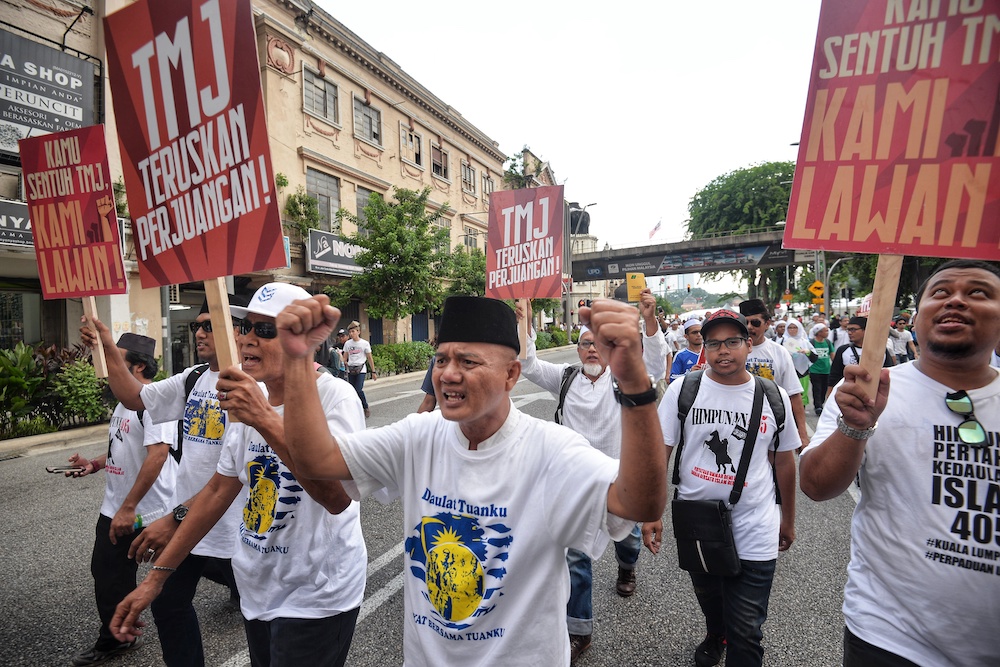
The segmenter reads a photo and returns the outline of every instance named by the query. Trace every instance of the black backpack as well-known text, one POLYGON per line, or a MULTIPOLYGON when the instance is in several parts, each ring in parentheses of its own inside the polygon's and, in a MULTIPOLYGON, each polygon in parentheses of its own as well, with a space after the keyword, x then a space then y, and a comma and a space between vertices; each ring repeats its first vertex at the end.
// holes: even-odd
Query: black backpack
POLYGON ((562 412, 565 399, 570 385, 576 373, 582 370, 582 364, 572 364, 564 368, 562 376, 558 401, 554 417, 555 423, 562 424, 562 412))

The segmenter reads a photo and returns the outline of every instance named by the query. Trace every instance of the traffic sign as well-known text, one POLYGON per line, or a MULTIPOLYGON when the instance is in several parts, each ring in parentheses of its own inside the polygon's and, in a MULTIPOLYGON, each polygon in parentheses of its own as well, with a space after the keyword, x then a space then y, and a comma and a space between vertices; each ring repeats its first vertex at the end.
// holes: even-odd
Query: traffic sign
POLYGON ((812 301, 813 304, 823 304, 825 300, 821 297, 817 297, 819 298, 813 298, 812 301))
POLYGON ((781 300, 785 302, 789 302, 793 301, 793 296, 790 290, 785 290, 784 294, 782 295, 781 300))
POLYGON ((824 286, 823 282, 817 280, 807 288, 810 292, 817 297, 822 297, 824 290, 824 286))

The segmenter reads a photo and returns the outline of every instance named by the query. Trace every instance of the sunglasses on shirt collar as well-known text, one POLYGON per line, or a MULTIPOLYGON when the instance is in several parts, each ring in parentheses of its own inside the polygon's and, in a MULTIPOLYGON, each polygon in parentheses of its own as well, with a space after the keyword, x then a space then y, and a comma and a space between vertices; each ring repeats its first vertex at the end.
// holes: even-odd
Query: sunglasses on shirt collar
POLYGON ((957 428, 958 436, 962 443, 975 447, 986 447, 988 438, 984 428, 975 416, 973 403, 966 391, 962 390, 957 392, 946 394, 945 398, 946 406, 954 413, 964 418, 957 428))

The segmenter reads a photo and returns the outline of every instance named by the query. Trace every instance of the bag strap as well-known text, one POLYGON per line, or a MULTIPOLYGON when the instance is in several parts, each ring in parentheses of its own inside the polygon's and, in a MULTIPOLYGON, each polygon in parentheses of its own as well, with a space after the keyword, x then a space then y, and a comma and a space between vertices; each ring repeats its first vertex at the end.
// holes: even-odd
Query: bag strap
POLYGON ((557 406, 554 417, 555 423, 562 424, 562 415, 565 399, 571 384, 577 372, 583 367, 579 364, 571 364, 563 369, 557 406))
MULTIPOLYGON (((185 406, 189 399, 196 383, 209 367, 209 364, 201 364, 192 368, 191 372, 186 377, 184 383, 184 396, 185 406)), ((182 457, 183 451, 184 425, 184 420, 182 419, 177 421, 177 442, 176 449, 171 450, 171 456, 179 463, 182 457)))
POLYGON ((683 377, 681 390, 678 399, 678 418, 680 426, 680 437, 675 453, 672 481, 675 489, 675 498, 677 493, 677 488, 680 483, 679 468, 681 452, 685 442, 684 426, 686 418, 693 404, 699 390, 704 370, 698 370, 687 374, 683 377))
POLYGON ((755 383, 752 410, 747 434, 739 464, 729 499, 730 505, 734 505, 740 500, 757 436, 759 429, 764 398, 764 384, 761 378, 754 376, 755 383))

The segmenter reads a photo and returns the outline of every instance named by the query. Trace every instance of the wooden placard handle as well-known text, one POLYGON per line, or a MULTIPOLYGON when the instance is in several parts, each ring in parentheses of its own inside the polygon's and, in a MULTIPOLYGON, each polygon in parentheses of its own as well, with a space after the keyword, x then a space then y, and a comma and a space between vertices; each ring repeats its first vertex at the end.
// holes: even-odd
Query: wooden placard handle
POLYGON ((531 323, 527 315, 530 304, 528 298, 519 298, 519 305, 525 315, 518 324, 518 335, 520 347, 519 359, 526 359, 528 342, 530 334, 530 329, 531 323))
POLYGON ((881 368, 883 367, 886 350, 886 342, 889 336, 888 327, 892 316, 898 289, 903 259, 903 255, 879 255, 869 314, 864 339, 860 364, 872 377, 868 382, 858 381, 866 395, 872 399, 876 397, 881 368))
POLYGON ((214 279, 203 281, 212 324, 216 352, 220 370, 239 364, 238 350, 235 339, 228 295, 224 276, 214 279))
MULTIPOLYGON (((108 367, 102 340, 96 329, 92 329, 97 337, 97 345, 92 351, 92 359, 96 377, 99 378, 104 378, 108 377, 108 367)), ((85 316, 91 323, 97 316, 96 298, 93 296, 86 296, 82 298, 85 316)))

